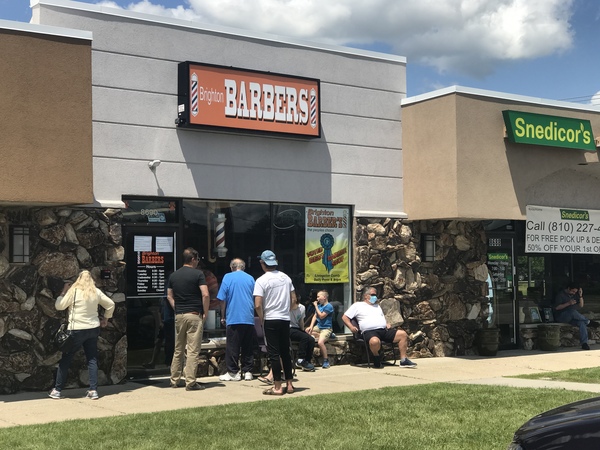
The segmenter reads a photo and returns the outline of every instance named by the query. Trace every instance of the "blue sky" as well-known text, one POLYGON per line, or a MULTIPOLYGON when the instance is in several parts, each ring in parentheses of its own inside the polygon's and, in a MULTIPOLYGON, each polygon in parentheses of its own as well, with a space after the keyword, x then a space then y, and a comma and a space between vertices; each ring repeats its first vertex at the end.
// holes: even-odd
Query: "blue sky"
MULTIPOLYGON (((407 88, 409 97, 452 85, 478 88, 542 98, 590 103, 595 94, 594 104, 600 105, 600 60, 597 49, 600 43, 600 3, 596 0, 328 0, 324 2, 319 0, 83 0, 82 3, 95 3, 183 19, 249 29, 313 41, 385 52, 407 57, 407 88)), ((0 0, 0 19, 29 22, 31 15, 29 0, 0 0)))

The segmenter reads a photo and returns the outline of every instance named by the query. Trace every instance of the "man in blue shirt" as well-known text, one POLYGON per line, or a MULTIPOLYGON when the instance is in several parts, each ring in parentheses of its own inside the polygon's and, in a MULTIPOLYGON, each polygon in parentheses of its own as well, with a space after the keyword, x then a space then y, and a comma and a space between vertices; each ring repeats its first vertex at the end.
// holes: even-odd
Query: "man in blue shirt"
POLYGON ((255 283, 253 277, 245 272, 245 264, 243 260, 236 258, 231 261, 230 266, 232 272, 225 275, 222 281, 217 297, 220 303, 222 322, 226 323, 226 359, 227 373, 220 376, 220 381, 241 381, 241 375, 238 364, 241 349, 242 367, 245 382, 253 379, 252 371, 254 363, 253 347, 254 335, 254 301, 253 292, 255 283))
POLYGON ((327 350, 325 345, 332 333, 332 325, 334 308, 328 301, 328 292, 324 290, 317 292, 317 300, 313 303, 315 307, 315 313, 312 318, 310 326, 306 330, 307 334, 312 334, 317 340, 318 338, 317 344, 320 350, 323 360, 322 368, 326 369, 330 367, 327 350))

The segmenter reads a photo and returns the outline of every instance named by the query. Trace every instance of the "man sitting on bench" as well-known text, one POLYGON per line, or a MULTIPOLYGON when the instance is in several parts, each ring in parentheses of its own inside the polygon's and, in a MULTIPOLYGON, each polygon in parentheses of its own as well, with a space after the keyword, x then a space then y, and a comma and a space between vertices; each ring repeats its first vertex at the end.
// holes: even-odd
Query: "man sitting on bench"
POLYGON ((566 289, 559 292, 553 305, 555 321, 567 323, 579 327, 580 335, 580 343, 583 350, 590 350, 588 342, 588 326, 596 328, 600 326, 598 322, 588 319, 577 311, 576 307, 583 308, 584 304, 583 296, 583 292, 580 286, 574 283, 569 283, 566 289))
POLYGON ((372 354, 374 355, 374 368, 382 368, 381 359, 379 353, 381 346, 381 341, 392 343, 397 343, 401 358, 400 365, 401 368, 414 368, 418 365, 407 358, 408 336, 404 330, 399 330, 391 329, 385 318, 382 310, 379 304, 375 288, 367 286, 362 290, 362 300, 351 305, 349 309, 345 312, 342 318, 345 325, 354 333, 362 331, 363 337, 368 344, 372 354), (358 328, 350 322, 355 318, 358 322, 358 328))

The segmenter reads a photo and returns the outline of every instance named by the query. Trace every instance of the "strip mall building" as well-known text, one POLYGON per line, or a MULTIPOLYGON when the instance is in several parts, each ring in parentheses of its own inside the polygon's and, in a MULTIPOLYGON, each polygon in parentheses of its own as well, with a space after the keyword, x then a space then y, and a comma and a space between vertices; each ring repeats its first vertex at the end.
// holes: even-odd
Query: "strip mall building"
MULTIPOLYGON (((366 284, 376 286, 389 321, 411 332, 424 331, 425 339, 411 348, 414 357, 472 354, 475 332, 489 319, 502 330, 503 346, 520 346, 519 330, 524 310, 541 309, 564 280, 586 278, 590 312, 600 312, 592 291, 599 278, 595 254, 541 247, 543 232, 527 234, 527 224, 574 223, 547 219, 555 210, 598 211, 595 136, 600 136, 600 111, 591 107, 461 88, 448 89, 406 99, 406 60, 397 56, 315 44, 62 0, 32 1, 32 25, 0 21, 0 46, 5 57, 0 86, 4 161, 2 183, 0 282, 0 384, 4 392, 49 387, 59 355, 50 340, 60 317, 53 309, 53 299, 63 280, 74 277, 81 268, 91 269, 100 285, 119 305, 111 326, 102 332, 100 367, 104 383, 117 383, 149 358, 154 341, 155 319, 166 276, 181 264, 180 250, 193 245, 204 258, 205 269, 222 279, 233 256, 245 259, 249 274, 260 276, 256 255, 271 247, 305 301, 325 287, 336 310, 334 326, 341 362, 348 345, 340 316, 366 284), (510 110, 517 121, 552 117, 559 145, 518 142, 519 127, 504 126, 510 110), (570 148, 557 136, 564 127, 571 141, 576 130, 566 118, 576 121, 591 135, 591 149, 570 148), (540 206, 540 218, 529 220, 527 207, 540 206), (492 275, 493 295, 487 291, 488 272, 492 275)), ((73 366, 74 382, 83 366, 73 366)))

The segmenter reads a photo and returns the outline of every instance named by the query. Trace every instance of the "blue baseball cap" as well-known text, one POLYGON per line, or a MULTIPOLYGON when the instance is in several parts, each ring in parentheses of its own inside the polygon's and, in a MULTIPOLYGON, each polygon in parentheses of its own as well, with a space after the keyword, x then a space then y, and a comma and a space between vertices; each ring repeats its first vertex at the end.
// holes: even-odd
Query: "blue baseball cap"
POLYGON ((277 262, 276 256, 273 252, 269 250, 264 250, 259 258, 259 259, 263 261, 267 266, 277 266, 278 264, 278 260, 277 262))

